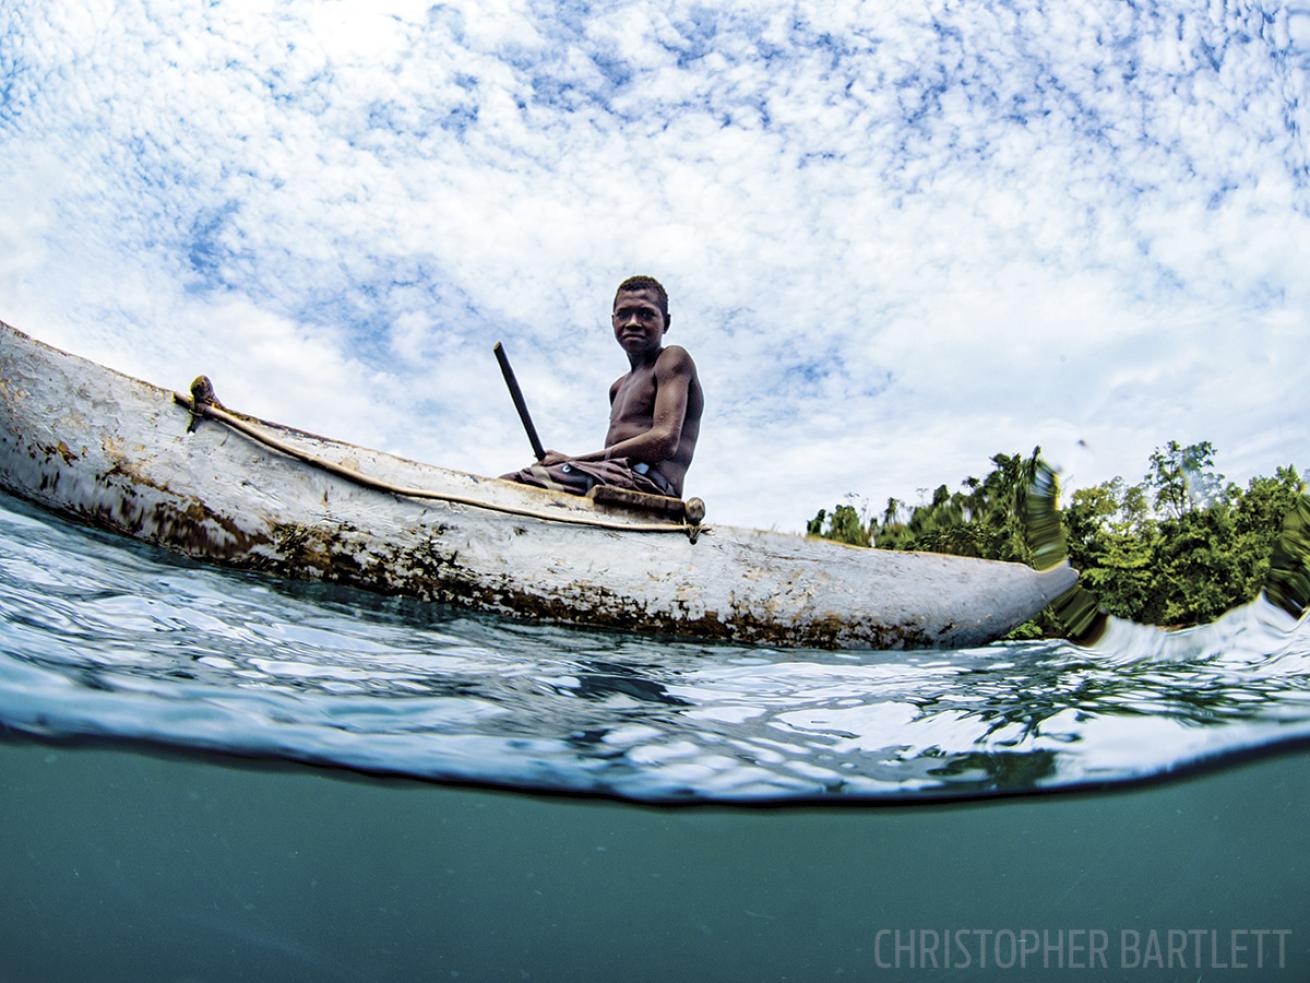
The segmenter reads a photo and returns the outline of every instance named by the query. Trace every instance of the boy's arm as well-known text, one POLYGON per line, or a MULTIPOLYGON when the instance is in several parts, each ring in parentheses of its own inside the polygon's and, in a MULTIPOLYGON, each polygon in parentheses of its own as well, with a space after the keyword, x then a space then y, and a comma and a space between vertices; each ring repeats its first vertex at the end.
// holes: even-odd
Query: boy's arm
POLYGON ((569 460, 596 461, 625 457, 641 462, 656 463, 672 457, 679 445, 689 399, 691 381, 694 376, 694 364, 686 351, 673 345, 662 352, 655 366, 656 396, 651 427, 646 431, 617 442, 601 451, 570 457, 549 451, 542 464, 562 463, 569 460))

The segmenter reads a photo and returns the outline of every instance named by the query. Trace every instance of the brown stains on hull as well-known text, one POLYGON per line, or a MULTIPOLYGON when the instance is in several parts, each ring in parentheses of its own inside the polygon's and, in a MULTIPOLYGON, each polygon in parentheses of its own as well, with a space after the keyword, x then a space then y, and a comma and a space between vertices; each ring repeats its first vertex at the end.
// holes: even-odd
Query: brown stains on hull
POLYGON ((735 599, 723 610, 699 609, 686 598, 660 610, 595 581, 574 581, 562 589, 534 589, 530 570, 519 576, 489 575, 463 562, 451 528, 440 524, 413 526, 395 534, 405 545, 388 544, 348 523, 265 523, 256 516, 240 517, 213 510, 198 496, 176 490, 116 449, 110 468, 94 474, 95 493, 82 499, 49 491, 63 478, 75 485, 87 477, 87 462, 61 443, 49 447, 27 445, 40 466, 38 500, 94 524, 225 565, 297 579, 318 579, 387 594, 400 594, 522 618, 682 638, 789 647, 840 648, 860 646, 875 648, 918 648, 941 644, 921 624, 881 624, 870 618, 853 621, 833 615, 814 615, 794 622, 770 616, 770 606, 735 599))
POLYGON ((598 583, 576 581, 562 591, 535 592, 517 578, 488 576, 461 564, 459 552, 441 541, 441 529, 409 529, 406 539, 419 541, 413 546, 380 547, 349 525, 331 527, 288 524, 277 527, 269 557, 252 565, 280 576, 320 579, 386 594, 400 594, 522 618, 684 638, 792 647, 837 648, 864 646, 875 648, 922 648, 940 644, 921 625, 854 622, 831 615, 793 624, 754 615, 745 604, 735 604, 730 610, 693 616, 685 602, 675 611, 660 611, 598 583))
POLYGON ((163 546, 174 548, 192 556, 246 566, 252 553, 269 543, 269 537, 243 527, 231 518, 210 508, 198 497, 177 493, 165 482, 153 479, 127 459, 119 459, 112 467, 96 476, 96 485, 105 492, 90 513, 96 523, 163 546), (153 494, 142 494, 143 487, 153 494))
POLYGON ((356 554, 358 548, 351 545, 351 536, 356 530, 350 524, 344 523, 332 528, 294 523, 274 525, 272 539, 273 548, 266 559, 260 560, 256 565, 261 569, 285 576, 303 579, 316 579, 365 587, 370 586, 363 577, 364 568, 356 554))

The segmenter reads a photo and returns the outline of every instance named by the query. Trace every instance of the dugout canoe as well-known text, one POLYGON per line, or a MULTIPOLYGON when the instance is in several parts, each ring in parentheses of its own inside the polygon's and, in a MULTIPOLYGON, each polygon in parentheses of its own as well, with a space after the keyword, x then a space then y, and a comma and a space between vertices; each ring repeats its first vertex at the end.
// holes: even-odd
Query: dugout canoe
POLYGON ((206 416, 204 405, 44 344, 0 322, 0 487, 59 513, 215 563, 284 577, 325 580, 389 594, 403 594, 512 616, 697 639, 833 648, 966 647, 998 639, 1073 585, 1077 575, 1065 565, 1039 574, 1027 566, 936 554, 863 549, 796 535, 653 517, 625 505, 594 501, 420 463, 217 408, 206 416))

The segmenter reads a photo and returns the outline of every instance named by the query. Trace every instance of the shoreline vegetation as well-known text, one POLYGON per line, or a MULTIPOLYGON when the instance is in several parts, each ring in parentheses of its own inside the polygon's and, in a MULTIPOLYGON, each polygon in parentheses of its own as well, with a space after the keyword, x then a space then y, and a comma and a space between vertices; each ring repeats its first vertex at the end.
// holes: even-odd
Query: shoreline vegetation
MULTIPOLYGON (((1059 513, 1059 532, 1070 563, 1081 572, 1081 585, 1093 593, 1106 613, 1136 622, 1179 628, 1208 622, 1269 588, 1271 557, 1284 532, 1284 518, 1295 515, 1307 485, 1293 465, 1278 467, 1272 476, 1254 476, 1243 489, 1214 470, 1215 449, 1208 441, 1184 446, 1172 440, 1151 454, 1143 479, 1131 485, 1121 477, 1075 491, 1059 513)), ((926 502, 913 506, 892 497, 880 515, 851 503, 820 510, 806 525, 807 534, 864 547, 938 552, 1033 564, 1034 552, 1027 516, 1030 491, 1045 467, 1037 447, 1030 456, 1000 453, 992 456, 993 469, 982 478, 966 477, 954 493, 943 483, 926 502)), ((1066 630, 1050 607, 1015 629, 1007 639, 1066 637, 1066 630)))

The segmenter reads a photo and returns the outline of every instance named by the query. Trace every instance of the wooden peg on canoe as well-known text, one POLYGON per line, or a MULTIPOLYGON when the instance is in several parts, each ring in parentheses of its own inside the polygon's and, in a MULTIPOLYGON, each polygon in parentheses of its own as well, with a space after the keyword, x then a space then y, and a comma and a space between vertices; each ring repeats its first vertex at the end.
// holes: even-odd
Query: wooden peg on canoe
POLYGON ((212 406, 222 409, 224 405, 217 399, 213 385, 208 376, 202 374, 196 377, 190 385, 191 401, 190 409, 191 419, 187 428, 187 432, 194 432, 204 415, 202 407, 207 406, 212 406))
POLYGON ((683 505, 684 518, 689 528, 689 539, 692 544, 696 542, 700 533, 700 527, 706 513, 706 507, 702 498, 694 497, 685 501, 683 505))

